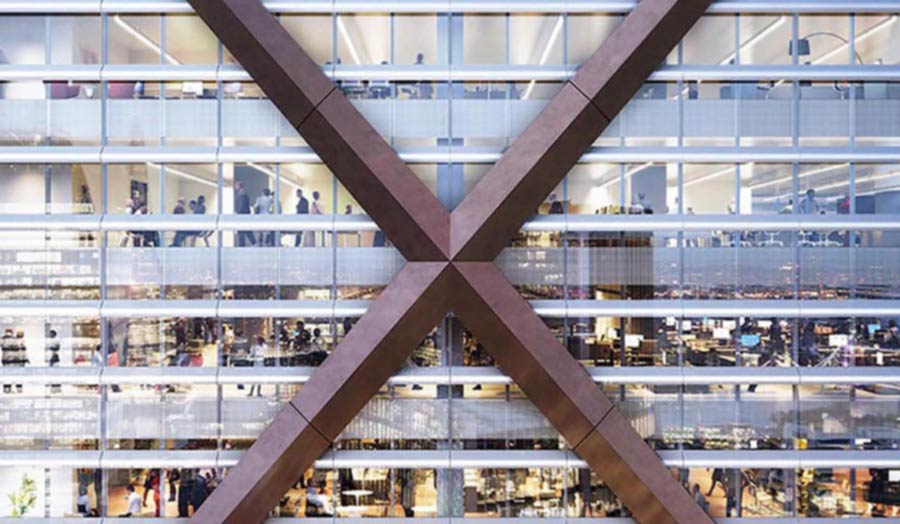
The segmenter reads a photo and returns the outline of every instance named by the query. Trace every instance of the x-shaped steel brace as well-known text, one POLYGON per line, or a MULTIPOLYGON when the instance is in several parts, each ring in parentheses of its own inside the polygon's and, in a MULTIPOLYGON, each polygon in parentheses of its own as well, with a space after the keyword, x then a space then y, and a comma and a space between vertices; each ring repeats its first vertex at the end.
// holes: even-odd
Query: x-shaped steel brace
POLYGON ((527 303, 491 262, 555 187, 707 8, 711 0, 642 0, 471 191, 451 213, 434 196, 258 0, 188 0, 295 128, 409 261, 330 356, 284 408, 190 521, 196 524, 251 524, 261 522, 298 477, 333 444, 343 429, 407 359, 412 350, 449 311, 455 313, 489 351, 503 371, 507 373, 642 524, 708 524, 712 522, 591 379, 588 373, 564 348, 527 303))

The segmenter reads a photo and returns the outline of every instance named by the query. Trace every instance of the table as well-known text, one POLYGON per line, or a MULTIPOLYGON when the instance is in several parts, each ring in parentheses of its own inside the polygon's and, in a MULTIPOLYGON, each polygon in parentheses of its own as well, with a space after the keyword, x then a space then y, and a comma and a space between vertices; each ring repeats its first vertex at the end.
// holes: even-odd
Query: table
POLYGON ((358 490, 350 490, 342 491, 342 494, 345 495, 353 496, 355 500, 355 505, 358 506, 360 505, 360 498, 366 496, 372 495, 373 491, 370 490, 360 489, 358 490))

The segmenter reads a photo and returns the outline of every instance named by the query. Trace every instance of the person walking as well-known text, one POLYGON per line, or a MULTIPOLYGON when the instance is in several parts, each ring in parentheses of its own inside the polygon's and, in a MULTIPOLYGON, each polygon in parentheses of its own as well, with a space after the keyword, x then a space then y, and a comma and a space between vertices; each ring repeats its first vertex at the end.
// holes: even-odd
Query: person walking
POLYGON ((209 495, 207 478, 198 470, 194 478, 191 489, 190 498, 194 513, 196 513, 209 495))
POLYGON ((194 476, 194 472, 187 468, 182 468, 178 473, 179 481, 177 498, 178 512, 178 516, 182 518, 191 517, 190 512, 191 498, 193 490, 194 476))
POLYGON ((160 475, 159 470, 151 469, 144 483, 144 491, 142 499, 142 506, 147 507, 147 499, 150 492, 153 491, 153 499, 155 506, 154 513, 154 517, 160 517, 160 508, 161 504, 160 489, 160 475))
MULTIPOLYGON (((197 198, 197 203, 194 209, 194 214, 198 215, 202 215, 206 214, 207 209, 205 204, 206 200, 204 195, 199 195, 197 198)), ((195 236, 202 239, 206 247, 210 247, 209 238, 213 231, 198 231, 195 236)))
MULTIPOLYGON (((184 245, 185 237, 185 233, 182 231, 176 231, 174 236, 173 241, 170 247, 181 247, 184 245)), ((183 196, 178 198, 177 202, 173 210, 174 215, 185 215, 185 199, 183 196)))
MULTIPOLYGON (((296 206, 296 214, 301 215, 308 215, 310 211, 309 201, 303 195, 302 189, 296 189, 296 195, 298 200, 296 206)), ((301 231, 295 234, 295 247, 301 246, 304 233, 305 232, 301 231)))
MULTIPOLYGON (((271 190, 266 186, 254 204, 254 210, 257 215, 268 215, 273 213, 273 196, 271 190)), ((260 246, 274 246, 274 236, 273 232, 267 231, 259 232, 258 242, 260 246)))
POLYGON ((723 490, 726 490, 725 481, 725 471, 721 468, 714 468, 711 476, 710 487, 706 495, 707 497, 712 495, 717 483, 721 485, 723 490))
MULTIPOLYGON (((250 198, 246 191, 243 181, 237 181, 235 185, 234 208, 236 214, 243 215, 250 215, 251 211, 250 198)), ((244 247, 248 245, 255 245, 256 243, 254 236, 250 231, 238 231, 237 236, 237 243, 238 247, 244 247)))
MULTIPOLYGON (((256 342, 251 348, 249 358, 253 363, 253 367, 265 367, 265 359, 268 349, 265 343, 265 338, 260 335, 255 338, 256 342)), ((253 395, 255 387, 257 396, 261 397, 261 384, 257 383, 252 385, 248 394, 248 397, 253 395)))

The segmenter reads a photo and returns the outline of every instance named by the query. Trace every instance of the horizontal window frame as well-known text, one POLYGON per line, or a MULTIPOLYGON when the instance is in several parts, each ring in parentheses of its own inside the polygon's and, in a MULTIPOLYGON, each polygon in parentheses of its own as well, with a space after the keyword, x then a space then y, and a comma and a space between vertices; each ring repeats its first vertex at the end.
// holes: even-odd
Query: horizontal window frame
MULTIPOLYGON (((274 13, 338 13, 354 12, 387 13, 395 12, 414 13, 440 12, 469 13, 545 12, 552 13, 603 13, 620 14, 630 12, 637 3, 633 0, 507 0, 499 1, 469 0, 419 0, 398 2, 381 2, 377 0, 339 0, 335 2, 328 0, 263 0, 264 5, 274 13)), ((186 0, 45 0, 37 2, 22 0, 1 0, 0 11, 20 13, 42 13, 46 12, 75 13, 189 13, 193 12, 186 0)), ((897 7, 889 0, 832 0, 827 5, 801 0, 719 0, 710 7, 709 12, 718 14, 739 13, 780 13, 785 12, 818 13, 883 12, 897 7)))
MULTIPOLYGON (((588 464, 572 452, 561 450, 452 450, 380 450, 376 451, 339 450, 327 452, 313 464, 316 469, 332 469, 358 467, 396 468, 405 469, 471 469, 492 468, 515 469, 542 468, 589 468, 588 464)), ((900 454, 886 450, 661 450, 657 452, 666 467, 683 469, 718 467, 732 469, 768 468, 789 469, 854 468, 900 468, 900 454)), ((58 467, 109 469, 164 468, 184 467, 197 468, 226 468, 235 466, 244 452, 231 450, 226 451, 202 450, 182 451, 172 450, 129 450, 83 451, 54 450, 50 451, 5 451, 0 457, 0 467, 14 467, 29 466, 50 468, 58 467)))

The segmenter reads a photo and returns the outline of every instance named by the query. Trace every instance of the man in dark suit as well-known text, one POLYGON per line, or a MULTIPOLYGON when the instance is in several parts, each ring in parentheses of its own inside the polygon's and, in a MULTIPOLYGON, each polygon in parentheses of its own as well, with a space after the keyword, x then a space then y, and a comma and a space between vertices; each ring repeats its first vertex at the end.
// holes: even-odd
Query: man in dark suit
MULTIPOLYGON (((234 205, 235 213, 241 215, 251 215, 250 197, 246 192, 243 181, 237 181, 235 185, 235 192, 234 205)), ((238 231, 237 240, 238 247, 243 247, 247 245, 255 245, 256 242, 253 234, 248 231, 238 231)))
MULTIPOLYGON (((307 199, 303 195, 302 190, 298 188, 296 191, 296 195, 298 199, 296 207, 296 213, 299 215, 305 215, 309 214, 309 203, 307 199)), ((301 231, 295 235, 295 247, 301 246, 302 242, 303 232, 301 231)))

